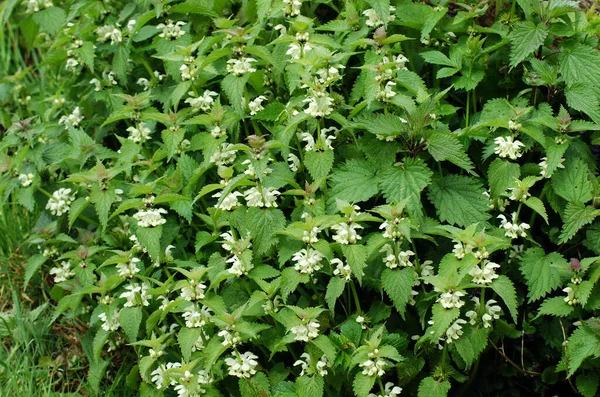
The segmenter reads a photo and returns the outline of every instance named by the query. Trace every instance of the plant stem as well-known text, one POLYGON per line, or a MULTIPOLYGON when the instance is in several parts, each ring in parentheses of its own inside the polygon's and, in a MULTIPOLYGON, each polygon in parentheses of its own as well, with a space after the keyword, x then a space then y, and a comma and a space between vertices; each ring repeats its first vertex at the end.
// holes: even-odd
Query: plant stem
POLYGON ((37 190, 45 195, 49 198, 52 198, 52 195, 48 192, 42 188, 38 186, 36 186, 36 190, 37 190))
POLYGON ((362 314, 362 310, 360 305, 360 301, 353 281, 350 284, 353 297, 354 297, 355 304, 358 312, 362 314))

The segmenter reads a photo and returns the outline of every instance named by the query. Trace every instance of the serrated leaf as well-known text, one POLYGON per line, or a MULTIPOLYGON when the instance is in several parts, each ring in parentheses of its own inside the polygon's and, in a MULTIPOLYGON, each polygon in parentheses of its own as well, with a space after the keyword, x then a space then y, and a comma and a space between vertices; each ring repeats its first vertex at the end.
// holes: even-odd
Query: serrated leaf
POLYGON ((595 397, 598 389, 599 383, 599 377, 597 373, 591 372, 586 373, 578 375, 576 379, 576 383, 578 391, 585 397, 595 397))
POLYGON ((377 183, 373 183, 375 177, 375 170, 372 164, 362 160, 352 159, 333 172, 331 179, 332 184, 330 193, 332 201, 338 198, 353 203, 370 200, 369 199, 378 193, 377 183))
POLYGON ((33 275, 37 273, 43 264, 46 262, 47 258, 46 256, 39 254, 29 257, 25 265, 25 273, 23 283, 23 287, 25 290, 27 286, 33 275))
POLYGON ((492 282, 491 287, 494 292, 500 296, 509 310, 512 318, 515 323, 517 322, 517 310, 518 306, 517 299, 516 290, 513 283, 507 276, 503 275, 499 275, 497 279, 492 282))
POLYGON ((530 21, 524 21, 516 24, 509 36, 511 43, 511 47, 510 62, 511 68, 516 66, 524 60, 542 45, 549 32, 547 26, 542 22, 536 25, 530 21))
POLYGON ((115 201, 116 197, 114 190, 101 190, 98 186, 94 186, 90 193, 90 202, 94 204, 101 225, 105 228, 108 221, 110 210, 111 204, 115 201))
POLYGON ((159 261, 160 253, 161 253, 160 240, 162 233, 163 227, 160 225, 152 228, 140 227, 136 228, 136 235, 139 241, 144 248, 146 248, 152 259, 155 263, 159 261))
POLYGON ((267 252, 273 245, 277 243, 277 238, 273 236, 275 233, 284 229, 286 223, 286 219, 282 211, 278 209, 268 208, 270 209, 262 209, 255 207, 248 208, 246 219, 246 225, 250 231, 254 244, 254 252, 257 257, 267 252))
POLYGON ((444 54, 439 51, 427 51, 419 54, 427 63, 455 68, 460 66, 456 64, 449 58, 444 54))
POLYGON ((559 239, 559 243, 564 243, 571 239, 582 227, 593 222, 595 218, 599 215, 599 211, 594 208, 595 207, 587 206, 580 202, 568 202, 563 215, 564 222, 559 239))
POLYGON ((548 315, 561 317, 565 317, 569 315, 573 312, 574 308, 570 305, 566 303, 563 297, 553 297, 545 300, 540 306, 538 313, 536 317, 537 318, 543 315, 548 315))
POLYGON ((85 209, 89 206, 90 202, 84 197, 77 198, 71 205, 68 216, 69 221, 68 222, 69 228, 71 228, 77 219, 85 209))
POLYGON ((488 342, 489 328, 476 328, 470 325, 465 327, 464 334, 455 342, 455 346, 458 352, 465 362, 468 368, 473 364, 487 345, 488 342))
POLYGON ((558 169, 552 178, 552 186, 555 193, 567 201, 585 203, 592 199, 592 185, 588 178, 588 168, 583 159, 575 158, 565 163, 565 169, 558 169))
POLYGON ((64 25, 66 17, 66 13, 62 8, 58 7, 50 7, 34 13, 33 16, 33 20, 39 25, 41 30, 47 32, 52 35, 59 31, 64 25))
POLYGON ((125 307, 120 311, 119 318, 119 322, 121 327, 129 339, 130 342, 134 342, 136 341, 143 315, 141 307, 125 307))
POLYGON ((527 250, 523 253, 520 265, 520 271, 525 277, 528 288, 528 293, 529 301, 535 301, 562 285, 563 281, 570 277, 570 273, 567 261, 558 253, 554 252, 547 255, 540 247, 534 247, 527 250))
POLYGON ((582 112, 588 115, 595 123, 600 123, 600 99, 598 98, 598 94, 592 86, 581 83, 577 83, 565 89, 565 96, 568 106, 574 109, 582 112))
POLYGON ((357 397, 367 397, 374 385, 376 380, 376 376, 367 376, 359 372, 355 377, 353 383, 353 391, 357 397))
POLYGON ((388 20, 390 13, 390 0, 365 0, 375 11, 384 23, 384 26, 387 26, 388 20))
POLYGON ((559 56, 559 71, 569 87, 575 84, 584 84, 590 86, 597 91, 600 86, 600 54, 597 49, 580 43, 573 46, 566 46, 562 47, 559 56))
POLYGON ((395 115, 387 114, 376 114, 361 118, 357 122, 360 127, 364 128, 371 133, 377 135, 394 137, 399 135, 404 129, 406 125, 401 118, 395 115))
POLYGON ((569 337, 566 348, 566 354, 568 358, 567 365, 568 377, 572 376, 581 365, 586 358, 600 356, 600 341, 594 333, 586 327, 583 326, 576 329, 570 337, 569 337))
POLYGON ((346 259, 347 264, 351 267, 352 273, 357 279, 362 284, 362 278, 364 275, 364 268, 366 267, 367 251, 366 247, 361 245, 351 244, 349 245, 342 245, 341 249, 346 259))
POLYGON ((324 380, 322 376, 318 375, 312 376, 304 375, 296 378, 296 390, 298 397, 322 397, 324 392, 324 380))
POLYGON ((240 378, 239 383, 239 388, 241 396, 256 397, 268 397, 270 394, 270 384, 268 379, 266 375, 262 372, 258 372, 250 378, 240 378))
POLYGON ((245 104, 243 103, 244 97, 244 93, 246 84, 249 78, 249 74, 247 73, 241 76, 236 76, 231 73, 225 76, 221 82, 221 86, 223 90, 227 96, 231 105, 238 113, 242 114, 245 104))
POLYGON ((339 277, 333 276, 330 280, 328 284, 326 292, 325 299, 330 310, 334 312, 336 300, 342 295, 345 288, 346 282, 345 280, 339 277))
POLYGON ((507 189, 513 185, 515 180, 520 177, 520 168, 518 164, 497 158, 490 164, 488 171, 488 180, 491 198, 496 198, 505 193, 507 189))
POLYGON ((418 393, 418 397, 447 397, 449 391, 451 386, 449 381, 437 381, 432 377, 427 377, 422 380, 419 385, 418 393))
POLYGON ((436 178, 430 187, 428 196, 430 201, 434 204, 441 221, 445 221, 463 227, 476 223, 486 221, 491 216, 487 213, 489 209, 489 202, 487 197, 483 195, 485 191, 480 183, 474 178, 460 175, 449 175, 442 178, 436 178))
POLYGON ((181 350, 184 360, 189 361, 191 356, 192 350, 199 338, 202 334, 202 328, 192 328, 182 327, 177 336, 177 340, 181 350))
POLYGON ((314 181, 317 181, 328 176, 333 164, 334 158, 334 154, 333 150, 328 149, 324 151, 310 151, 305 154, 304 161, 305 159, 304 165, 308 170, 314 181))
POLYGON ((526 205, 540 215, 545 221, 548 225, 548 219, 544 204, 543 203, 539 198, 532 196, 533 197, 529 197, 525 202, 525 206, 526 205))
POLYGON ((427 140, 427 149, 432 156, 437 161, 442 161, 446 160, 464 169, 471 174, 476 175, 473 171, 474 166, 468 155, 467 155, 463 146, 456 136, 445 132, 434 132, 427 140))
POLYGON ((412 296, 411 292, 415 282, 415 271, 411 268, 408 267, 401 270, 391 269, 386 268, 383 272, 381 278, 383 288, 394 304, 394 306, 400 315, 404 318, 406 307, 412 296))
POLYGON ((421 200, 420 193, 429 185, 433 173, 421 159, 406 159, 402 165, 386 168, 380 173, 379 178, 380 186, 383 193, 389 203, 400 203, 407 199, 407 207, 413 211, 421 206, 421 200))

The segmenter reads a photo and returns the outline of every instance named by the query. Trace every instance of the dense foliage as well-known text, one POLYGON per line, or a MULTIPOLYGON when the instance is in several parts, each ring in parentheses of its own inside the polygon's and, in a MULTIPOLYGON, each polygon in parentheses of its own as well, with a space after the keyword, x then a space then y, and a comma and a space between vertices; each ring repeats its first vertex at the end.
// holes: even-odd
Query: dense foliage
POLYGON ((88 393, 102 392, 102 379, 125 369, 127 387, 143 396, 375 396, 511 395, 557 393, 595 395, 599 384, 600 328, 600 253, 598 151, 600 140, 600 17, 567 0, 424 2, 385 0, 312 1, 292 0, 104 0, 5 0, 0 17, 15 47, 0 47, 4 58, 20 58, 26 70, 2 61, 0 190, 4 203, 15 202, 39 216, 27 243, 39 251, 24 263, 25 285, 49 284, 49 299, 56 305, 54 321, 84 324, 81 343, 89 364, 88 393))

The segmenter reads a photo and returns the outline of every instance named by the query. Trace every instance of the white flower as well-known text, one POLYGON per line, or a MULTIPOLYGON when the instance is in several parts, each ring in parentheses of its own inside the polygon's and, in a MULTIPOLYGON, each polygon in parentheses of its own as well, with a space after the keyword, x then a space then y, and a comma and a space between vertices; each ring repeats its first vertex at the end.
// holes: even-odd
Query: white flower
POLYGON ((181 78, 183 81, 190 80, 195 80, 195 75, 197 74, 198 70, 196 66, 192 65, 188 66, 187 64, 182 64, 179 69, 181 73, 181 78))
MULTIPOLYGON (((374 9, 367 9, 362 13, 368 18, 365 22, 366 25, 370 27, 376 27, 383 26, 384 22, 380 16, 376 12, 374 9)), ((396 17, 393 13, 397 10, 394 6, 390 6, 389 9, 390 12, 388 18, 388 22, 394 21, 396 17)))
POLYGON ((133 32, 135 27, 137 23, 137 21, 132 19, 133 20, 129 20, 126 26, 129 33, 131 33, 133 32))
POLYGON ((204 299, 205 295, 206 285, 195 280, 188 280, 187 284, 181 290, 181 296, 184 300, 189 301, 195 301, 200 299, 204 299))
POLYGON ((345 280, 350 280, 352 275, 352 271, 350 266, 346 264, 343 263, 340 259, 336 258, 335 258, 330 261, 331 265, 335 264, 336 265, 336 269, 334 269, 333 274, 340 277, 345 280))
POLYGON ((141 261, 140 260, 140 259, 133 257, 131 260, 126 263, 119 263, 117 266, 118 271, 120 276, 131 278, 140 271, 136 264, 141 261))
POLYGON ((122 34, 120 30, 113 26, 109 25, 105 25, 96 29, 96 33, 98 36, 97 40, 100 42, 105 42, 110 39, 112 45, 122 42, 122 34))
POLYGON ((231 59, 227 61, 227 71, 237 76, 240 76, 246 73, 252 73, 256 71, 256 69, 252 67, 252 63, 257 61, 255 59, 251 58, 242 57, 241 59, 231 59))
POLYGON ((73 58, 67 58, 65 65, 65 69, 70 71, 74 73, 77 71, 77 66, 79 65, 79 61, 77 59, 73 58))
POLYGON ((96 91, 100 91, 102 87, 101 81, 96 78, 94 78, 90 80, 89 83, 95 86, 94 90, 96 91))
POLYGON ((396 93, 393 89, 393 88, 396 84, 396 83, 392 81, 388 81, 383 89, 380 87, 378 87, 378 91, 376 95, 376 98, 384 102, 389 100, 393 98, 396 94, 396 93))
POLYGON ((234 274, 239 277, 243 275, 248 274, 248 271, 245 266, 241 259, 236 255, 234 255, 225 262, 230 263, 231 263, 231 267, 228 269, 229 273, 234 274))
POLYGON ((100 313, 98 317, 103 321, 101 322, 103 322, 101 326, 106 332, 115 331, 119 328, 120 325, 119 320, 119 314, 121 314, 117 311, 117 312, 113 313, 112 317, 108 318, 107 313, 100 313))
POLYGON ((343 221, 342 223, 332 226, 332 229, 336 231, 336 235, 332 237, 334 241, 344 245, 353 244, 363 238, 357 233, 356 229, 364 229, 361 225, 354 223, 349 224, 343 221))
POLYGON ((262 102, 266 100, 266 97, 261 95, 249 102, 248 106, 250 111, 250 115, 254 115, 260 111, 264 110, 264 107, 262 106, 262 102))
POLYGON ((565 302, 572 306, 572 305, 576 305, 578 302, 579 301, 575 298, 574 291, 571 287, 567 287, 562 290, 562 291, 566 293, 567 293, 567 295, 564 299, 565 302))
POLYGON ((27 187, 31 185, 33 182, 34 178, 34 174, 30 173, 26 174, 20 174, 18 177, 19 181, 23 187, 27 187))
POLYGON ((482 317, 484 328, 488 328, 491 327, 491 323, 493 319, 498 319, 500 318, 499 314, 502 310, 500 306, 496 305, 497 301, 491 299, 487 301, 485 306, 486 312, 482 317))
POLYGON ((167 210, 160 208, 155 209, 140 210, 132 217, 138 221, 138 226, 143 227, 155 227, 166 223, 166 219, 163 218, 161 214, 168 214, 167 210))
POLYGON ((150 87, 150 83, 148 79, 144 78, 139 78, 136 83, 138 85, 142 86, 144 89, 144 91, 148 90, 150 87))
POLYGON ((306 249, 302 249, 294 254, 291 260, 295 262, 294 268, 301 273, 306 274, 311 274, 321 269, 321 262, 324 257, 319 251, 309 247, 306 249))
POLYGON ((315 141, 311 133, 305 132, 299 133, 299 137, 302 141, 306 142, 305 151, 310 152, 308 151, 313 151, 315 147, 315 141))
POLYGON ((303 239, 302 237, 303 242, 307 243, 307 244, 311 243, 316 243, 320 240, 318 238, 318 234, 321 230, 317 227, 313 227, 310 231, 307 230, 303 231, 303 239))
POLYGON ((523 237, 527 236, 526 230, 530 228, 529 224, 523 223, 518 224, 516 217, 517 216, 516 212, 512 212, 512 222, 509 222, 505 216, 501 214, 497 218, 501 219, 501 227, 505 229, 505 235, 511 239, 518 238, 519 236, 523 237))
POLYGON ((287 16, 292 17, 300 15, 300 10, 302 3, 300 0, 283 0, 284 6, 284 14, 287 16))
POLYGON ((169 385, 165 383, 165 379, 164 375, 167 370, 175 368, 181 368, 181 363, 167 363, 166 366, 163 364, 159 364, 159 367, 155 370, 151 372, 151 377, 152 375, 151 381, 155 384, 157 389, 161 389, 169 385))
POLYGON ((31 13, 40 11, 41 8, 48 8, 53 6, 52 2, 48 0, 24 0, 23 3, 27 6, 26 13, 31 13))
POLYGON ((304 110, 305 113, 310 115, 314 117, 323 117, 329 115, 333 110, 332 106, 334 101, 328 94, 323 91, 319 92, 314 92, 308 97, 303 100, 303 102, 307 102, 309 104, 308 108, 304 110))
POLYGON ((410 256, 411 256, 415 255, 413 251, 408 250, 406 251, 401 251, 398 256, 399 264, 402 267, 413 267, 413 263, 410 260, 410 256))
POLYGON ((476 325, 477 318, 478 316, 476 312, 472 310, 468 311, 467 311, 465 315, 469 318, 469 323, 472 325, 476 325))
POLYGON ((300 325, 291 328, 291 332, 295 335, 295 340, 298 341, 308 342, 310 340, 315 338, 319 336, 318 329, 320 326, 319 322, 315 320, 310 320, 304 319, 300 325))
POLYGON ((461 297, 465 296, 465 293, 461 291, 453 291, 451 290, 444 293, 442 293, 436 302, 440 302, 443 307, 447 309, 451 309, 455 307, 458 308, 462 307, 465 303, 461 299, 461 297))
POLYGON ((225 339, 224 340, 221 344, 226 347, 234 347, 241 343, 241 339, 239 331, 234 333, 227 330, 221 330, 218 334, 219 337, 223 337, 225 339))
POLYGON ((110 84, 114 85, 118 85, 118 83, 114 76, 115 76, 115 73, 112 71, 110 71, 106 76, 107 79, 110 84))
MULTIPOLYGON (((235 191, 228 194, 222 201, 220 205, 215 204, 214 208, 219 208, 225 211, 230 211, 240 205, 238 198, 244 195, 239 192, 235 191)), ((211 196, 215 198, 220 199, 222 195, 222 192, 218 192, 211 196)))
POLYGON ((339 65, 331 66, 328 68, 321 69, 317 71, 318 76, 319 74, 319 79, 318 79, 321 84, 328 84, 341 78, 339 69, 344 69, 345 67, 344 65, 338 64, 339 65))
POLYGON ((66 116, 62 116, 59 120, 59 124, 64 124, 66 130, 69 127, 77 127, 83 119, 83 116, 81 115, 80 108, 76 107, 70 115, 66 116))
POLYGON ((512 262, 517 259, 520 259, 524 249, 524 245, 512 245, 509 254, 509 262, 512 262))
POLYGON ((324 354, 319 360, 316 365, 316 369, 317 373, 321 376, 325 376, 329 373, 328 372, 325 367, 329 366, 329 364, 326 356, 324 354))
POLYGON ((148 284, 144 282, 141 285, 137 283, 133 283, 126 286, 125 288, 127 291, 122 293, 118 298, 126 298, 128 301, 123 305, 126 307, 132 307, 138 305, 149 306, 148 296, 149 298, 148 292, 149 288, 150 288, 148 284))
MULTIPOLYGON (((385 368, 386 364, 385 360, 377 357, 372 352, 369 355, 370 358, 364 362, 359 364, 363 369, 362 374, 369 376, 383 376, 385 373, 385 368)), ((379 352, 376 348, 374 352, 379 352)))
POLYGON ((477 284, 487 284, 491 283, 494 279, 498 278, 495 269, 501 267, 498 264, 490 261, 487 261, 484 266, 483 269, 478 265, 474 267, 469 271, 469 275, 473 276, 473 282, 477 284))
POLYGON ((211 317, 210 311, 207 307, 203 306, 199 311, 194 303, 185 309, 182 316, 186 321, 185 325, 189 328, 200 328, 204 326, 211 317))
POLYGON ((495 154, 499 155, 499 157, 504 158, 508 157, 513 160, 515 160, 522 156, 522 153, 520 152, 520 148, 526 146, 518 140, 514 140, 513 136, 507 136, 505 137, 498 137, 493 141, 497 145, 495 149, 495 154))
POLYGON ((225 135, 226 133, 226 129, 221 127, 217 125, 215 125, 212 129, 210 133, 212 137, 217 138, 219 138, 225 135))
POLYGON ((298 60, 302 58, 306 52, 311 50, 312 46, 307 42, 302 43, 300 42, 292 42, 289 47, 289 48, 285 54, 290 55, 293 60, 298 60))
POLYGON ((360 327, 364 330, 368 329, 367 328, 366 321, 364 317, 360 315, 356 317, 356 322, 362 326, 360 327))
POLYGON ((244 197, 249 207, 263 207, 267 208, 274 207, 278 207, 276 200, 281 193, 277 190, 273 188, 269 187, 261 187, 263 188, 252 187, 244 192, 244 197))
POLYGON ((333 150, 332 141, 336 139, 335 133, 339 130, 335 127, 331 127, 329 128, 325 128, 321 130, 320 138, 324 143, 326 148, 333 150), (333 134, 328 134, 331 132, 333 134))
POLYGON ((300 160, 295 154, 291 153, 290 152, 287 158, 287 159, 289 167, 292 172, 297 172, 300 165, 300 160))
POLYGON ((213 154, 210 158, 209 161, 217 165, 217 166, 226 165, 230 164, 234 162, 236 157, 236 150, 232 149, 233 145, 228 143, 222 143, 213 154))
POLYGON ((251 352, 247 352, 241 355, 236 351, 232 355, 232 357, 225 358, 225 363, 229 366, 229 375, 235 376, 241 378, 249 378, 257 372, 256 367, 258 366, 258 362, 255 360, 259 357, 251 352))
POLYGON ((301 366, 301 371, 300 376, 304 376, 305 372, 306 371, 307 371, 309 367, 311 362, 310 356, 308 353, 304 353, 299 357, 302 358, 294 362, 293 366, 301 366), (301 359, 304 358, 304 360, 301 359))
POLYGON ((71 203, 75 200, 76 195, 74 194, 71 195, 71 189, 67 188, 60 188, 59 190, 55 191, 50 199, 49 199, 45 208, 49 210, 52 215, 60 216, 69 211, 71 203))
POLYGON ((194 93, 191 91, 187 94, 191 96, 185 100, 185 103, 191 104, 189 105, 194 108, 198 108, 204 111, 209 111, 214 103, 213 97, 217 97, 219 94, 213 91, 205 90, 201 97, 194 97, 194 93))
POLYGON ((451 344, 454 340, 458 340, 463 333, 462 329, 462 325, 467 323, 466 322, 466 321, 462 319, 458 319, 447 329, 446 334, 446 342, 451 344))
POLYGON ((511 131, 515 131, 515 132, 521 129, 522 127, 522 125, 521 124, 516 122, 513 120, 509 120, 508 123, 508 127, 511 131))
MULTIPOLYGON (((549 178, 552 176, 548 174, 548 170, 547 157, 543 157, 541 162, 537 165, 539 165, 541 169, 540 171, 540 175, 545 178, 549 178)), ((557 164, 557 168, 561 168, 563 169, 565 168, 563 162, 564 164, 565 159, 561 158, 558 165, 557 164)))
POLYGON ((402 388, 398 386, 394 386, 394 384, 390 382, 386 382, 383 394, 377 394, 371 393, 366 397, 395 397, 402 393, 402 388))
POLYGON ((50 274, 54 275, 54 283, 59 283, 65 281, 76 275, 71 269, 71 261, 62 261, 59 267, 54 267, 50 270, 50 274))
POLYGON ((174 24, 172 20, 167 20, 167 24, 162 23, 156 26, 156 28, 163 31, 159 35, 159 37, 168 39, 173 40, 183 36, 186 32, 181 28, 187 24, 182 21, 178 21, 174 24))

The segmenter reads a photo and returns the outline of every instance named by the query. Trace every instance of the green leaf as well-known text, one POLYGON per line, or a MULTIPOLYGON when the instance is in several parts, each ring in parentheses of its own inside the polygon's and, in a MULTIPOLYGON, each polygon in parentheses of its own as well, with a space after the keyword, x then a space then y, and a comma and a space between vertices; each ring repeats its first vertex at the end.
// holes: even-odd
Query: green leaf
POLYGON ((164 148, 166 149, 169 160, 176 154, 180 147, 180 145, 183 140, 185 136, 185 130, 182 128, 178 128, 174 130, 166 127, 161 133, 162 140, 164 144, 164 148))
POLYGON ((266 375, 262 372, 257 372, 253 377, 249 378, 241 378, 239 381, 239 388, 241 396, 256 397, 266 397, 270 395, 270 384, 268 379, 266 375))
POLYGON ((94 204, 100 223, 105 228, 108 221, 111 206, 115 200, 116 196, 114 190, 110 189, 106 190, 101 190, 97 184, 92 189, 90 193, 90 202, 94 204))
POLYGON ((599 377, 597 373, 591 372, 586 372, 588 373, 578 375, 576 379, 576 385, 579 392, 585 397, 595 397, 598 389, 599 383, 599 377))
POLYGON ((387 26, 388 20, 390 13, 390 0, 365 0, 375 11, 384 23, 384 26, 387 26))
POLYGON ((324 151, 310 151, 305 154, 304 163, 305 166, 308 170, 314 181, 317 181, 328 176, 333 164, 334 158, 334 154, 333 150, 328 149, 324 151))
POLYGON ((400 203, 407 199, 407 207, 414 212, 418 207, 420 210, 421 204, 420 194, 429 184, 433 173, 421 159, 406 159, 401 165, 384 169, 379 176, 380 187, 386 198, 389 203, 400 203))
POLYGON ((334 312, 336 300, 342 295, 345 288, 346 282, 345 280, 339 277, 333 276, 330 280, 328 284, 325 299, 330 310, 334 312))
POLYGON ((332 184, 330 192, 331 196, 330 200, 333 201, 337 198, 353 203, 365 201, 376 195, 378 191, 377 184, 372 182, 375 180, 375 167, 370 163, 362 160, 352 159, 333 172, 331 179, 332 184))
POLYGON ((573 201, 585 203, 592 199, 592 185, 588 178, 588 168, 584 160, 576 157, 565 163, 565 168, 557 170, 552 178, 552 187, 557 195, 569 201, 573 201))
POLYGON ((221 82, 221 86, 223 90, 227 96, 232 107, 239 113, 243 113, 245 105, 244 100, 244 95, 245 87, 250 75, 247 73, 241 76, 236 76, 230 73, 225 76, 221 82))
POLYGON ((59 31, 63 27, 65 23, 66 15, 65 11, 59 7, 50 7, 34 13, 33 16, 33 20, 39 25, 41 30, 47 32, 52 35, 59 31))
POLYGON ((507 276, 503 275, 499 275, 497 279, 492 282, 491 287, 494 292, 500 296, 509 310, 512 318, 515 323, 517 322, 517 309, 518 307, 516 291, 513 283, 507 276))
POLYGON ((113 60, 112 67, 114 72, 119 80, 123 81, 127 81, 127 67, 129 56, 129 49, 123 45, 119 45, 114 55, 113 60))
POLYGON ((600 356, 600 341, 595 333, 586 327, 583 326, 576 329, 570 337, 569 337, 566 348, 568 377, 572 376, 581 365, 586 358, 600 356))
POLYGON ((475 178, 458 175, 449 175, 442 178, 436 178, 430 187, 428 196, 430 201, 434 204, 441 221, 445 221, 463 227, 476 223, 486 221, 490 216, 487 212, 489 209, 489 201, 487 197, 483 195, 484 191, 483 187, 475 178))
POLYGON ((318 375, 312 376, 304 375, 296 378, 296 389, 298 397, 322 397, 324 392, 324 378, 318 375))
POLYGON ((420 55, 427 63, 455 68, 459 68, 461 66, 454 62, 444 54, 439 51, 427 51, 420 54, 420 55))
POLYGON ((548 225, 548 219, 544 204, 543 203, 539 198, 532 196, 533 197, 529 197, 525 202, 525 206, 526 205, 540 215, 545 221, 548 225))
POLYGON ((317 338, 312 340, 311 343, 321 350, 330 362, 334 362, 337 357, 337 351, 336 346, 330 339, 330 338, 325 335, 319 335, 317 338))
POLYGON ((427 140, 427 149, 432 156, 437 161, 442 161, 446 160, 464 169, 471 174, 476 175, 473 171, 474 165, 466 153, 462 144, 457 137, 449 133, 443 132, 434 132, 427 140))
POLYGON ((249 229, 254 243, 254 252, 257 257, 267 252, 279 240, 274 235, 275 233, 284 229, 286 223, 286 219, 282 211, 278 209, 268 208, 270 209, 262 209, 255 207, 248 208, 246 219, 246 225, 249 229))
POLYGON ((578 84, 583 84, 591 87, 598 92, 600 85, 600 54, 597 49, 581 43, 571 46, 562 46, 559 55, 559 71, 568 87, 578 84))
POLYGON ((127 336, 132 343, 136 341, 143 315, 141 307, 124 307, 121 311, 119 315, 119 322, 122 328, 127 336))
POLYGON ((563 215, 564 221, 563 227, 559 239, 559 243, 564 243, 571 239, 582 227, 593 222, 596 217, 600 214, 600 211, 595 209, 594 207, 588 206, 580 202, 568 202, 563 215))
POLYGON ((353 383, 353 388, 354 392, 357 397, 367 397, 367 396, 373 387, 375 383, 377 376, 367 376, 359 372, 355 377, 353 383))
POLYGON ((397 136, 406 128, 406 124, 401 119, 401 118, 395 115, 378 113, 367 117, 360 118, 357 122, 360 127, 364 128, 369 132, 373 134, 388 137, 388 136, 393 137, 397 136))
POLYGON ((191 356, 192 350, 199 338, 202 334, 202 328, 192 328, 182 327, 177 336, 177 340, 181 350, 184 360, 189 361, 191 356))
POLYGON ((43 264, 46 262, 47 258, 46 256, 39 254, 29 257, 25 265, 25 274, 23 282, 23 288, 26 288, 33 275, 37 273, 43 264))
POLYGON ((542 22, 536 25, 530 21, 524 21, 516 24, 509 36, 511 43, 510 65, 512 69, 524 60, 542 45, 549 32, 545 24, 542 22))
POLYGON ((582 83, 577 83, 565 89, 565 95, 568 106, 574 109, 586 113, 595 123, 600 123, 600 101, 598 97, 598 94, 592 86, 582 83))
POLYGON ((458 352, 465 362, 468 368, 473 364, 487 345, 488 342, 489 328, 476 328, 470 325, 465 327, 464 335, 463 335, 455 342, 455 346, 458 352))
POLYGON ((161 253, 160 240, 162 233, 163 227, 160 225, 152 228, 140 227, 138 226, 136 230, 136 234, 142 246, 146 248, 151 257, 154 262, 158 262, 161 253))
POLYGON ((401 270, 395 270, 387 268, 383 271, 381 278, 383 288, 394 304, 395 307, 399 314, 404 318, 406 306, 412 297, 411 293, 415 282, 415 273, 414 269, 408 267, 401 270))
POLYGON ((508 188, 514 184, 514 181, 520 177, 520 168, 518 164, 497 158, 490 164, 488 171, 488 179, 491 197, 496 198, 504 194, 508 188))
POLYGON ((569 315, 573 312, 574 308, 570 305, 565 302, 564 297, 554 297, 544 300, 539 309, 538 313, 536 317, 537 318, 543 315, 548 315, 561 317, 565 317, 569 315))
POLYGON ((418 393, 418 397, 447 397, 449 391, 451 386, 449 381, 437 381, 432 377, 427 377, 422 380, 419 385, 418 393))
POLYGON ((205 15, 208 16, 215 17, 219 16, 213 11, 214 4, 214 0, 187 0, 183 2, 171 6, 170 12, 176 13, 205 15))
POLYGON ((85 209, 89 206, 90 202, 84 197, 80 197, 74 201, 71 205, 68 216, 69 222, 69 228, 71 228, 77 219, 85 209))
POLYGON ((348 245, 342 245, 341 248, 344 255, 347 263, 351 267, 352 273, 357 279, 362 284, 362 278, 364 274, 364 268, 366 267, 367 251, 366 247, 361 245, 352 244, 348 245))
POLYGON ((529 301, 535 301, 562 285, 563 281, 570 277, 569 265, 562 255, 555 252, 545 255, 545 252, 540 247, 534 247, 527 250, 523 253, 520 265, 520 272, 524 275, 529 290, 528 293, 529 301))

